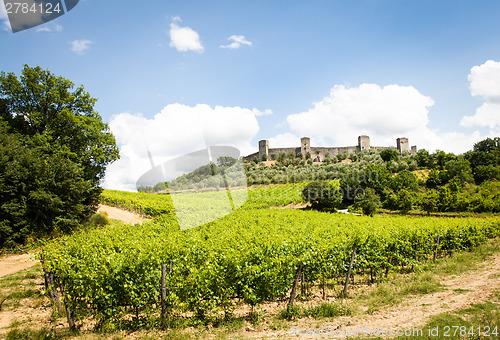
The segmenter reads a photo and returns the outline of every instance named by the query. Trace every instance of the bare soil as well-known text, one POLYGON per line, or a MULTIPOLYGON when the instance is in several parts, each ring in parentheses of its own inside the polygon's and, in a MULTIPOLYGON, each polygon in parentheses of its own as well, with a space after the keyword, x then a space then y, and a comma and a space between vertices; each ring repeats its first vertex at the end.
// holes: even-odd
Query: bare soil
POLYGON ((34 265, 39 262, 35 259, 35 255, 32 251, 31 253, 19 254, 8 255, 0 257, 0 278, 7 275, 17 272, 30 267, 34 265))
MULTIPOLYGON (((301 329, 316 329, 326 326, 341 330, 361 329, 375 329, 394 330, 417 329, 425 325, 434 315, 466 308, 473 304, 484 303, 490 300, 496 291, 500 290, 500 254, 496 253, 493 258, 478 265, 477 269, 466 272, 461 275, 443 278, 440 283, 444 286, 444 290, 434 293, 405 299, 398 305, 382 309, 371 314, 358 315, 337 318, 332 322, 321 322, 317 319, 303 318, 289 325, 290 327, 295 326, 301 329)), ((290 338, 298 338, 295 336, 291 336, 289 328, 278 331, 271 331, 266 329, 251 332, 245 331, 245 336, 249 338, 283 339, 290 338)))
MULTIPOLYGON (((20 254, 5 255, 0 257, 0 278, 7 275, 26 269, 38 263, 38 259, 35 258, 36 255, 34 251, 31 252, 20 254)), ((102 205, 98 208, 98 212, 105 212, 110 219, 114 219, 122 221, 127 224, 142 224, 146 219, 137 214, 124 210, 108 206, 102 205)))
POLYGON ((130 225, 138 224, 142 224, 143 221, 148 220, 137 214, 133 213, 129 211, 105 205, 100 205, 97 212, 100 213, 105 212, 110 219, 120 220, 126 224, 132 224, 130 225))
MULTIPOLYGON (((15 321, 25 325, 28 323, 31 328, 40 328, 48 325, 52 314, 52 307, 48 299, 41 305, 29 298, 21 300, 18 307, 13 310, 0 309, 0 339, 2 339, 4 334, 11 323, 15 321)), ((39 261, 36 257, 35 250, 28 253, 7 255, 0 257, 0 278, 18 272, 36 265, 39 261)), ((101 205, 98 211, 107 213, 108 217, 112 219, 120 220, 127 224, 141 224, 145 219, 139 215, 117 208, 101 205)), ((65 318, 58 320, 56 328, 66 327, 65 323, 61 321, 65 318)), ((43 281, 41 275, 36 281, 42 290, 43 281)), ((8 291, 3 291, 2 294, 8 294, 8 291)), ((0 302, 3 301, 0 294, 0 302)), ((22 288, 22 282, 20 286, 22 288)))
MULTIPOLYGON (((362 328, 392 330, 417 329, 427 323, 431 317, 446 312, 451 312, 468 307, 472 304, 485 302, 491 299, 494 293, 500 289, 500 253, 496 253, 492 258, 476 265, 476 269, 457 275, 443 277, 441 283, 445 289, 435 293, 406 298, 397 305, 383 308, 368 315, 365 310, 359 315, 329 319, 302 318, 293 322, 284 322, 282 329, 272 330, 268 321, 253 327, 248 321, 240 329, 229 334, 229 338, 262 339, 297 339, 290 332, 290 327, 296 327, 300 329, 319 329, 323 327, 332 327, 332 329, 345 330, 362 328)), ((35 329, 47 326, 57 330, 68 328, 64 318, 60 318, 56 321, 51 321, 51 307, 48 299, 40 306, 36 306, 33 302, 25 298, 15 310, 4 311, 0 312, 0 339, 5 332, 10 323, 16 321, 27 324, 30 328, 35 329)), ((275 302, 263 305, 259 308, 269 319, 287 306, 286 302, 275 302)), ((127 338, 139 338, 147 333, 151 335, 151 331, 139 331, 120 335, 127 338)), ((315 294, 314 301, 295 302, 304 306, 322 302, 320 294, 315 294)), ((248 306, 242 306, 236 309, 235 314, 248 314, 249 310, 248 306)), ((83 339, 98 338, 87 331, 76 338, 83 339)), ((328 294, 327 301, 339 301, 332 294, 328 294)), ((164 331, 152 331, 157 336, 165 335, 164 331)), ((204 333, 207 338, 215 338, 214 334, 204 333)), ((193 330, 185 329, 186 334, 197 333, 193 330)), ((207 331, 212 329, 209 325, 207 331)), ((354 290, 351 294, 357 294, 354 290)))
POLYGON ((270 209, 303 209, 308 207, 312 205, 309 203, 291 203, 291 204, 284 206, 271 206, 270 209))

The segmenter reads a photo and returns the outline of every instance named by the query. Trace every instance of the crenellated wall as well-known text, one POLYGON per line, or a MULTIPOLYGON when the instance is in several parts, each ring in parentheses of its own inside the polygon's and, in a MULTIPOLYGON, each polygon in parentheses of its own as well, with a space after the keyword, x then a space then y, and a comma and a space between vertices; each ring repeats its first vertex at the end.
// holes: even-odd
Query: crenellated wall
POLYGON ((363 135, 358 137, 358 146, 332 147, 310 147, 310 137, 302 137, 300 141, 300 147, 270 148, 268 139, 259 141, 259 151, 244 157, 244 160, 251 161, 256 157, 261 160, 265 157, 271 159, 271 155, 275 154, 277 158, 280 153, 284 153, 288 154, 292 152, 296 155, 300 155, 305 160, 307 153, 310 153, 311 157, 314 161, 322 161, 326 158, 326 154, 329 153, 331 158, 341 154, 349 154, 366 150, 373 150, 380 151, 386 149, 395 149, 402 153, 406 151, 416 153, 417 151, 417 146, 412 146, 410 150, 408 139, 407 137, 396 138, 397 147, 381 147, 371 146, 369 136, 363 135))

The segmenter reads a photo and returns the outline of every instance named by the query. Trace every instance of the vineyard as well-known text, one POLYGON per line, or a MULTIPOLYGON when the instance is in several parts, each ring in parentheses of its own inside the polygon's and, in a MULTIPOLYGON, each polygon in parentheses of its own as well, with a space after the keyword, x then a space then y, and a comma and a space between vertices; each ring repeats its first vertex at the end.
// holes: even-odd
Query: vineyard
MULTIPOLYGON (((291 289, 297 267, 300 263, 306 280, 312 284, 324 284, 345 277, 353 249, 357 250, 353 271, 359 273, 371 271, 375 279, 382 277, 386 271, 415 268, 432 257, 436 249, 436 238, 440 238, 438 252, 442 255, 473 248, 490 238, 500 236, 500 223, 498 219, 409 217, 368 217, 295 210, 267 209, 266 207, 300 202, 300 184, 290 184, 282 187, 268 187, 249 190, 248 199, 242 208, 202 227, 180 231, 176 219, 172 217, 173 206, 167 195, 141 194, 105 191, 101 199, 108 203, 140 207, 151 216, 157 216, 154 220, 141 226, 116 225, 104 228, 82 231, 47 244, 44 249, 47 269, 63 282, 67 295, 66 302, 76 319, 92 315, 102 322, 146 318, 159 321, 161 291, 160 286, 162 264, 167 264, 165 309, 168 315, 178 315, 186 312, 194 318, 202 319, 222 313, 229 315, 239 303, 255 306, 263 302, 281 300, 287 297, 291 289)), ((208 197, 212 193, 199 193, 208 197)))
MULTIPOLYGON (((174 207, 171 196, 167 194, 158 194, 154 195, 146 193, 136 193, 111 190, 105 190, 101 196, 101 203, 108 205, 115 206, 138 212, 143 212, 146 216, 154 217, 162 215, 173 216, 174 212, 174 207)), ((273 206, 284 206, 289 204, 302 202, 301 190, 307 183, 294 183, 284 185, 256 188, 249 190, 232 190, 232 194, 237 196, 239 192, 243 192, 247 197, 246 201, 241 208, 248 209, 267 208, 273 206)), ((201 202, 200 205, 213 200, 218 200, 226 195, 226 191, 209 191, 207 192, 188 192, 184 194, 184 200, 188 202, 201 202)))

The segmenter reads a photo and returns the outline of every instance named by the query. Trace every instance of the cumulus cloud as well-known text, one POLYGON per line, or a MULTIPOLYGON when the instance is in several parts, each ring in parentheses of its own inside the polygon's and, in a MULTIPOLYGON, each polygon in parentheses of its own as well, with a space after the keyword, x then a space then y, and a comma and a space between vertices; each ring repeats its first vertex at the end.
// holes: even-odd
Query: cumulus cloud
MULTIPOLYGON (((451 132, 442 132, 428 128, 429 116, 429 110, 434 104, 433 99, 422 94, 412 86, 389 85, 383 87, 376 84, 363 84, 357 87, 348 87, 341 85, 337 85, 332 88, 329 95, 313 105, 311 109, 301 113, 289 115, 287 121, 290 129, 298 135, 311 137, 311 144, 330 146, 352 146, 357 145, 357 135, 370 135, 372 146, 395 146, 397 137, 408 137, 410 144, 431 150, 444 149, 450 152, 460 153, 469 150, 482 136, 477 132, 470 134, 451 132)), ((288 136, 276 136, 278 140, 292 138, 288 136)), ((296 139, 293 145, 298 145, 300 140, 296 139)))
POLYGON ((37 29, 35 32, 38 33, 47 32, 45 33, 58 32, 62 32, 64 26, 57 24, 55 25, 45 25, 37 29))
POLYGON ((266 109, 263 111, 259 110, 255 108, 251 110, 253 111, 253 112, 256 116, 260 116, 271 115, 273 114, 273 111, 270 109, 266 109))
POLYGON ((493 98, 500 99, 500 62, 496 62, 492 60, 488 60, 483 64, 479 66, 475 66, 472 68, 468 78, 470 85, 471 94, 474 96, 482 96, 486 98, 493 98))
POLYGON ((121 159, 108 166, 104 187, 108 188, 133 191, 137 180, 141 175, 152 168, 148 157, 148 150, 151 154, 156 166, 168 160, 185 154, 203 149, 208 145, 214 145, 233 146, 239 149, 242 156, 253 152, 255 148, 251 142, 259 129, 255 109, 236 107, 209 106, 204 104, 199 104, 192 107, 179 104, 170 104, 152 118, 146 118, 139 114, 122 113, 113 117, 110 123, 110 128, 115 136, 120 149, 121 159))
POLYGON ((83 52, 90 48, 90 46, 92 43, 92 41, 88 40, 73 40, 75 41, 70 42, 72 51, 78 54, 83 54, 83 52))
POLYGON ((229 41, 233 41, 230 44, 226 45, 220 45, 221 48, 236 49, 240 48, 243 44, 244 45, 252 46, 252 42, 246 40, 245 36, 241 35, 233 35, 228 38, 229 41))
POLYGON ((5 20, 4 23, 4 31, 8 32, 12 32, 12 28, 9 21, 7 20, 5 20))
POLYGON ((285 133, 276 135, 276 136, 269 138, 269 142, 270 148, 279 148, 286 147, 299 146, 300 144, 300 137, 288 132, 285 133))
POLYGON ((308 111, 288 116, 287 120, 292 130, 297 131, 302 135, 313 135, 322 140, 328 140, 343 144, 352 142, 353 135, 366 134, 370 135, 389 136, 393 134, 406 134, 417 129, 425 127, 428 122, 428 108, 434 104, 432 99, 419 93, 416 89, 410 86, 389 85, 384 87, 374 84, 362 84, 361 86, 350 88, 343 85, 337 85, 331 89, 330 94, 317 103, 308 111))
POLYGON ((478 108, 473 116, 465 116, 461 121, 461 125, 465 127, 489 127, 491 135, 500 133, 500 62, 496 62, 492 60, 488 60, 483 64, 472 68, 468 78, 470 85, 470 91, 473 96, 482 96, 486 102, 478 108))
POLYGON ((192 51, 202 53, 204 50, 198 33, 192 29, 188 27, 181 27, 177 24, 181 21, 180 17, 174 17, 170 25, 170 29, 169 33, 171 40, 169 46, 176 48, 176 50, 181 52, 192 51))

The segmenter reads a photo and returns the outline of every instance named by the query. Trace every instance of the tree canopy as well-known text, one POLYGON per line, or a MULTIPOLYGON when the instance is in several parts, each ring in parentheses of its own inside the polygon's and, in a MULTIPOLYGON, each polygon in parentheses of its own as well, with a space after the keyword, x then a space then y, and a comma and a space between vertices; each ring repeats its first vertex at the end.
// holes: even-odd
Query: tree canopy
POLYGON ((380 157, 386 162, 393 161, 397 161, 399 158, 399 154, 397 150, 393 149, 385 149, 381 151, 380 152, 380 157))
POLYGON ((104 177, 106 166, 120 157, 113 134, 94 109, 95 100, 80 86, 73 90, 74 83, 39 67, 25 66, 19 79, 14 73, 0 72, 0 169, 0 247, 11 247, 17 243, 22 243, 29 234, 39 235, 55 231, 68 231, 74 228, 92 213, 96 209, 100 192, 99 181, 104 177))

